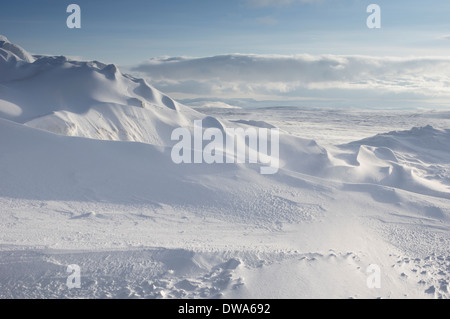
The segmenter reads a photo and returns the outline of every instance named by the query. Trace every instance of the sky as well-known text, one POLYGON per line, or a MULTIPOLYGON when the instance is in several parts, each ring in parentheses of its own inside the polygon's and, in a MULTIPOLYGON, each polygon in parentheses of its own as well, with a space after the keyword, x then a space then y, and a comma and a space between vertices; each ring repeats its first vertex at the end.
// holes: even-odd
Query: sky
POLYGON ((127 70, 148 78, 153 85, 178 99, 213 98, 240 98, 294 100, 346 100, 353 98, 359 103, 361 97, 379 98, 408 101, 436 100, 438 104, 447 103, 448 78, 443 72, 449 67, 446 58, 450 52, 450 0, 373 0, 369 1, 353 0, 153 0, 104 1, 100 0, 16 0, 2 3, 0 13, 0 33, 32 53, 62 55, 117 64, 127 70), (81 6, 81 29, 70 29, 66 27, 67 7, 71 2, 81 6), (366 22, 368 17, 367 6, 374 3, 381 7, 381 29, 368 29, 366 22), (276 75, 272 79, 267 76, 268 70, 276 75), (404 59, 396 62, 391 57, 404 59), (183 72, 173 71, 182 68, 183 72))

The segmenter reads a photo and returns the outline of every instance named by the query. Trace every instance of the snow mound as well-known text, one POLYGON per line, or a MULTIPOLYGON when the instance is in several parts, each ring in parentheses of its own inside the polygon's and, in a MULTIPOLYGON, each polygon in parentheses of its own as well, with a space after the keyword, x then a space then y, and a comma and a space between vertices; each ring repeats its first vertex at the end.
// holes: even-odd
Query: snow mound
POLYGON ((339 159, 343 159, 347 165, 335 165, 329 170, 330 174, 350 182, 379 184, 422 194, 446 198, 450 198, 450 182, 448 158, 450 158, 450 130, 439 130, 429 126, 424 127, 418 127, 405 131, 397 131, 381 134, 340 146, 340 148, 346 152, 335 156, 339 159))
POLYGON ((12 121, 58 134, 105 140, 130 141, 161 145, 167 145, 170 141, 170 132, 176 127, 184 127, 197 118, 204 117, 195 111, 178 103, 166 95, 153 88, 144 80, 122 73, 116 65, 107 65, 97 61, 86 62, 74 61, 62 56, 36 56, 36 59, 18 46, 8 42, 4 36, 0 44, 0 117, 12 121))
POLYGON ((345 148, 350 148, 362 145, 366 145, 378 147, 382 147, 399 152, 408 153, 414 155, 417 159, 434 162, 448 162, 450 151, 450 130, 438 130, 429 125, 424 127, 416 127, 406 131, 395 131, 378 135, 359 141, 353 142, 343 146, 345 148))
POLYGON ((205 128, 216 128, 222 131, 223 132, 225 132, 225 127, 223 123, 214 117, 208 116, 202 120, 202 126, 205 128))
POLYGON ((10 43, 6 37, 0 35, 0 48, 4 51, 9 52, 16 56, 18 59, 29 63, 33 63, 35 60, 32 55, 22 48, 16 44, 10 43))

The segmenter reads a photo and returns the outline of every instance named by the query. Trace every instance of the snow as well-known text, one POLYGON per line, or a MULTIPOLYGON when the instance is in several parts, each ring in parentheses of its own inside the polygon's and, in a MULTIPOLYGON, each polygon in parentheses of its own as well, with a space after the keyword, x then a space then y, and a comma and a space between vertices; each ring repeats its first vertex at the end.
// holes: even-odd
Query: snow
MULTIPOLYGON (((155 89, 144 80, 122 73, 117 66, 93 62, 73 61, 64 57, 36 57, 35 61, 13 44, 0 47, 0 256, 0 298, 282 298, 449 298, 450 196, 450 118, 447 111, 375 111, 292 108, 239 109, 207 108, 199 112, 177 102, 155 89), (274 175, 260 175, 258 166, 242 164, 174 164, 171 159, 171 132, 180 126, 193 131, 194 120, 204 119, 204 127, 280 128, 280 171, 274 175), (82 288, 68 290, 66 267, 73 264, 80 265, 82 288), (372 264, 381 267, 381 289, 368 289, 366 268, 372 264)), ((10 43, 2 36, 0 42, 10 43)))
POLYGON ((26 62, 30 63, 34 62, 34 59, 32 55, 19 46, 15 44, 10 43, 6 37, 2 36, 0 36, 0 49, 14 55, 19 59, 26 62))

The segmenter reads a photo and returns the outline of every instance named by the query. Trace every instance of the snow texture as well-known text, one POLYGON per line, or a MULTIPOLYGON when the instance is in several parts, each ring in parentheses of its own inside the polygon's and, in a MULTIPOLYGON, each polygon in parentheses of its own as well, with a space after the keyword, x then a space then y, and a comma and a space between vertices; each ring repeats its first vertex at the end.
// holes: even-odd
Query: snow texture
POLYGON ((122 73, 117 66, 95 62, 73 61, 65 57, 34 56, 0 36, 0 282, 0 298, 383 298, 449 298, 450 264, 450 114, 445 111, 378 111, 290 108, 266 108, 249 110, 209 107, 200 112, 179 103, 155 89, 144 80, 122 73), (260 175, 258 166, 243 164, 208 164, 176 165, 171 159, 171 133, 176 128, 185 127, 192 131, 194 120, 204 120, 205 127, 280 128, 280 171, 275 175, 260 175), (82 288, 69 290, 66 285, 67 265, 80 265, 82 288), (381 289, 368 289, 366 268, 373 263, 381 268, 381 289))

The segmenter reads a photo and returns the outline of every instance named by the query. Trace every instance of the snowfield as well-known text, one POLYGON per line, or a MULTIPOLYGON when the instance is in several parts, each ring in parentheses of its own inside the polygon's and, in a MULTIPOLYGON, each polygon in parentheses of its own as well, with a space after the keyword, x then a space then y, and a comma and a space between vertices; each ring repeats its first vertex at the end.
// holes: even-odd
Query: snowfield
POLYGON ((369 110, 273 107, 253 109, 203 107, 195 110, 176 102, 141 79, 121 73, 117 66, 93 62, 73 61, 64 57, 33 56, 0 35, 0 298, 450 298, 450 112, 437 110, 369 110), (172 130, 182 127, 192 130, 196 119, 218 128, 280 127, 280 171, 273 175, 261 175, 259 164, 174 164, 171 158, 172 130), (79 265, 81 272, 81 289, 68 289, 68 265, 79 265), (381 288, 369 288, 369 265, 379 266, 381 288))

